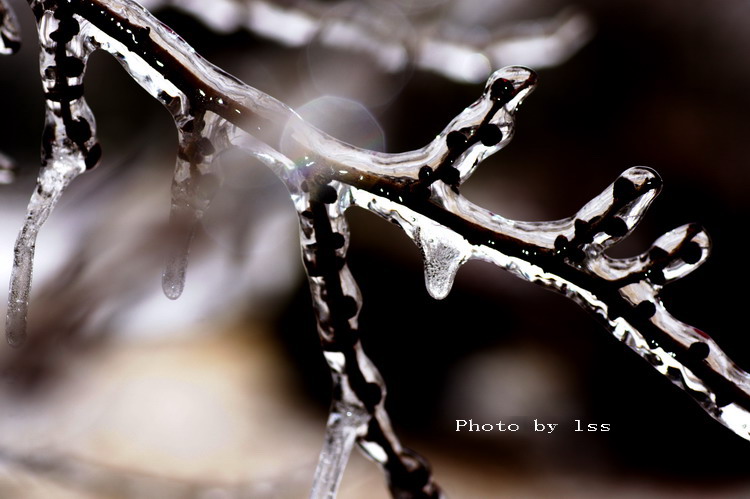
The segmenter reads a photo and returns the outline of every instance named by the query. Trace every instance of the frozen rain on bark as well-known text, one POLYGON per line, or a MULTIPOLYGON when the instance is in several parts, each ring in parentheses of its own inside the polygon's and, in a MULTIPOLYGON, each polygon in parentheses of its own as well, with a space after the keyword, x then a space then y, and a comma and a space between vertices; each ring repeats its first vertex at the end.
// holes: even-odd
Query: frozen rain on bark
MULTIPOLYGON (((313 297, 321 343, 334 381, 334 395, 324 444, 314 482, 314 497, 333 497, 354 442, 383 469, 393 496, 438 497, 442 494, 424 460, 402 446, 393 431, 384 404, 385 384, 360 343, 357 320, 363 300, 345 261, 349 235, 343 212, 351 205, 360 206, 401 226, 423 251, 428 289, 437 299, 447 295, 458 267, 469 259, 487 260, 523 279, 563 293, 598 317, 613 335, 697 400, 707 413, 745 439, 750 439, 750 376, 734 364, 706 334, 673 318, 658 297, 664 286, 696 269, 708 256, 709 241, 705 232, 695 224, 680 227, 659 238, 648 251, 634 258, 611 258, 603 250, 630 234, 662 187, 655 171, 642 167, 630 168, 571 218, 547 222, 513 221, 476 206, 460 195, 460 187, 482 160, 505 146, 513 136, 515 111, 536 85, 535 73, 523 67, 508 67, 491 74, 480 98, 464 110, 431 142, 417 151, 389 154, 360 149, 338 141, 309 125, 283 103, 235 79, 201 58, 191 47, 139 5, 128 0, 30 1, 36 16, 42 49, 41 72, 47 105, 42 167, 16 247, 7 322, 7 336, 14 346, 23 342, 36 236, 67 185, 75 176, 97 165, 101 152, 96 140, 93 115, 84 100, 82 83, 88 57, 95 50, 109 51, 150 95, 164 104, 174 117, 180 139, 172 195, 172 215, 178 242, 164 277, 165 292, 174 299, 182 290, 190 237, 220 180, 213 171, 213 163, 225 150, 236 146, 268 165, 288 188, 299 215, 303 256, 313 297), (284 128, 296 147, 295 162, 277 150, 284 128)), ((2 3, 4 37, 12 32, 7 9, 2 3)))

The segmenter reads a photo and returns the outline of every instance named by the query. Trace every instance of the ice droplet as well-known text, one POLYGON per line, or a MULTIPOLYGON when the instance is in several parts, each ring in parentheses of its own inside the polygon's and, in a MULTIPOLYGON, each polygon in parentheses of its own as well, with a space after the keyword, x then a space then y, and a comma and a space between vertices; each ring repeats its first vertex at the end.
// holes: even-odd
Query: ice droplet
POLYGON ((17 347, 21 346, 26 338, 26 322, 30 290, 33 271, 33 264, 36 240, 38 232, 52 211, 69 182, 83 170, 74 163, 68 162, 64 158, 60 158, 43 169, 38 179, 37 186, 27 208, 27 213, 24 225, 16 241, 14 249, 14 260, 10 283, 8 307, 6 318, 6 335, 8 343, 12 346, 17 347))
POLYGON ((425 271, 425 282, 428 293, 434 298, 440 300, 448 295, 452 287, 457 271, 470 257, 472 253, 472 246, 462 237, 449 229, 437 224, 428 227, 424 225, 417 228, 416 240, 424 259, 425 271))
POLYGON ((180 297, 184 288, 191 244, 195 231, 221 182, 220 178, 214 174, 213 162, 227 147, 229 133, 232 127, 216 115, 201 112, 195 115, 183 118, 192 120, 193 126, 199 127, 202 133, 180 131, 179 150, 172 186, 172 201, 170 217, 170 227, 173 232, 162 282, 163 291, 167 297, 174 300, 180 297))

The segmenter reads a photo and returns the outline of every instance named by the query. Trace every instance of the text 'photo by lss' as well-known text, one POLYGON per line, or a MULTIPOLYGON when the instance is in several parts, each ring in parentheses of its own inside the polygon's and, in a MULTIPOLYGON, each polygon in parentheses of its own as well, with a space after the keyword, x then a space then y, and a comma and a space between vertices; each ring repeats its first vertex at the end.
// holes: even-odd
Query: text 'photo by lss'
POLYGON ((0 347, 0 498, 258 498, 749 497, 750 481, 742 456, 748 453, 750 337, 744 332, 750 179, 750 4, 739 0, 708 2, 514 0, 216 0, 1 0, 0 5, 0 179, 0 276, 9 284, 5 346, 0 347))

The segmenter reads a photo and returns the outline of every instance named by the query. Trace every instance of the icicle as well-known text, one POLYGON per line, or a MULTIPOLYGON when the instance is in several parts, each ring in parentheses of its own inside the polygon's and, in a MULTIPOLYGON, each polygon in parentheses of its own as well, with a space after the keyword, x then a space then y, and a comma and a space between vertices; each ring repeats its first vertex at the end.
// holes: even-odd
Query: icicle
POLYGON ((592 21, 587 12, 569 6, 554 16, 526 22, 511 22, 488 11, 480 35, 467 29, 457 12, 439 8, 444 2, 426 2, 420 7, 415 7, 413 2, 401 2, 397 9, 387 8, 381 3, 371 5, 367 2, 340 2, 323 9, 313 2, 213 0, 212 9, 205 9, 199 0, 140 0, 150 11, 167 6, 185 11, 219 33, 231 33, 242 27, 255 34, 288 46, 299 47, 312 44, 317 36, 322 45, 336 49, 361 53, 386 72, 403 72, 415 66, 463 83, 480 83, 496 68, 520 61, 538 69, 560 65, 588 42, 593 32, 592 21))
POLYGON ((6 337, 9 344, 14 347, 20 347, 26 340, 26 323, 28 308, 28 303, 32 273, 34 247, 39 223, 35 220, 26 223, 16 242, 14 250, 14 258, 9 295, 9 300, 6 318, 6 337))
MULTIPOLYGON (((191 223, 189 227, 182 230, 186 233, 180 235, 171 244, 167 258, 166 266, 162 278, 162 286, 164 293, 169 299, 174 300, 178 299, 181 295, 184 289, 187 269, 191 244, 194 234, 194 225, 191 223)), ((172 214, 170 223, 174 223, 175 215, 172 214)), ((172 208, 176 210, 179 208, 172 208)))
POLYGON ((72 179, 79 173, 75 164, 69 164, 64 158, 47 167, 41 172, 36 190, 33 195, 28 206, 26 219, 23 227, 16 241, 14 249, 14 259, 10 285, 8 309, 6 319, 6 334, 8 343, 13 346, 20 346, 26 338, 26 321, 29 297, 33 271, 33 262, 37 233, 52 211, 64 190, 72 179))
POLYGON ((167 297, 174 300, 180 297, 184 289, 191 244, 197 224, 202 218, 220 182, 218 177, 212 173, 212 162, 230 142, 228 138, 231 126, 214 114, 210 113, 205 115, 199 114, 190 119, 176 118, 176 121, 184 123, 180 131, 180 141, 177 162, 172 187, 172 201, 170 219, 170 226, 174 232, 167 258, 167 262, 162 281, 163 291, 167 297))
MULTIPOLYGON (((5 0, 0 0, 0 54, 7 55, 14 53, 20 48, 20 30, 13 11, 5 0)), ((14 178, 15 163, 7 156, 0 151, 0 184, 8 184, 12 182, 14 178)))
MULTIPOLYGON (((190 212, 189 208, 191 196, 189 192, 190 176, 190 164, 178 157, 172 188, 172 200, 170 218, 170 225, 174 233, 170 242, 165 270, 162 277, 162 285, 165 295, 170 299, 174 300, 180 297, 184 289, 187 265, 189 260, 189 252, 195 229, 195 225, 198 219, 196 215, 190 212)), ((185 148, 181 144, 180 151, 185 148)))
POLYGON ((0 54, 7 55, 17 52, 20 47, 21 39, 19 26, 13 11, 5 0, 0 0, 0 54))
POLYGON ((310 495, 310 499, 335 499, 337 492, 353 447, 359 434, 370 417, 358 411, 342 409, 338 410, 332 409, 328 419, 324 444, 320 454, 310 495))
POLYGON ((6 324, 6 334, 9 344, 20 347, 26 336, 26 320, 33 269, 33 261, 37 234, 57 203, 63 191, 74 178, 97 164, 101 156, 101 149, 95 138, 95 122, 93 114, 82 96, 82 85, 88 57, 92 50, 81 34, 81 25, 85 24, 62 6, 53 11, 47 9, 40 18, 38 26, 41 47, 40 68, 46 99, 46 117, 43 141, 43 168, 37 180, 37 187, 30 200, 24 225, 18 236, 14 250, 14 264, 11 276, 6 324))
MULTIPOLYGON (((433 221, 429 218, 399 204, 360 189, 353 188, 350 190, 353 203, 381 216, 401 227, 408 236, 415 242, 423 256, 425 271, 425 283, 428 293, 435 299, 443 299, 449 294, 459 268, 471 258, 474 253, 474 247, 464 237, 452 230, 433 221)), ((442 198, 442 193, 435 196, 442 198)))
POLYGON ((472 247, 463 237, 444 227, 436 224, 423 224, 416 229, 416 241, 423 255, 425 268, 425 281, 427 290, 432 297, 439 300, 445 298, 451 290, 457 271, 470 257, 472 253, 472 247))
POLYGON ((189 177, 181 179, 181 171, 186 168, 178 158, 177 172, 173 181, 172 192, 173 199, 170 216, 170 225, 173 233, 168 252, 166 265, 162 280, 163 291, 168 298, 174 300, 180 297, 184 289, 190 250, 196 226, 202 216, 204 210, 197 207, 197 203, 207 207, 208 200, 201 203, 193 191, 195 179, 189 177))
POLYGON ((677 228, 661 236, 654 244, 649 253, 652 260, 667 256, 663 265, 662 274, 664 280, 663 285, 686 276, 706 261, 710 250, 710 241, 706 232, 700 227, 694 224, 688 224, 677 228))

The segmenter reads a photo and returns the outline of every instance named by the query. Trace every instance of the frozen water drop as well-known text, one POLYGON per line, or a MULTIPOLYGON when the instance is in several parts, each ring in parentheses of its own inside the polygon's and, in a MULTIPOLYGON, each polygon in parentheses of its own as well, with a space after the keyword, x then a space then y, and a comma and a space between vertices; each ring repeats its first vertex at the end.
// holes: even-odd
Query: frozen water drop
POLYGON ((472 253, 472 246, 461 236, 440 225, 436 224, 428 229, 423 226, 417 229, 417 242, 423 255, 425 268, 425 281, 428 292, 434 298, 439 300, 445 298, 451 290, 457 271, 470 257, 472 253))
POLYGON ((178 299, 181 295, 184 289, 186 271, 188 260, 188 252, 186 248, 181 253, 174 255, 168 260, 165 271, 163 275, 162 284, 163 290, 165 294, 169 299, 174 300, 178 299))
MULTIPOLYGON (((195 156, 193 164, 178 157, 172 187, 172 201, 170 217, 170 228, 172 232, 162 284, 165 295, 169 298, 174 300, 180 297, 184 288, 191 244, 196 227, 202 217, 204 212, 210 205, 210 200, 215 190, 210 188, 208 193, 204 187, 209 184, 208 179, 212 179, 213 175, 204 175, 199 171, 201 167, 208 168, 209 161, 205 158, 214 152, 210 140, 194 142, 198 144, 205 143, 210 152, 204 155, 200 154, 195 156)), ((181 144, 180 154, 184 154, 194 146, 186 142, 181 144)))
POLYGON ((28 309, 28 302, 32 277, 34 249, 36 234, 30 235, 24 229, 16 242, 15 255, 11 277, 8 308, 6 318, 6 335, 8 343, 15 348, 22 345, 26 338, 26 321, 28 309))
POLYGON ((7 315, 6 316, 6 336, 9 343, 13 346, 19 346, 24 342, 26 335, 26 321, 33 270, 33 262, 37 235, 39 230, 49 216, 63 192, 69 183, 81 170, 75 161, 71 162, 62 157, 41 171, 37 184, 37 188, 32 196, 27 209, 26 220, 15 243, 13 268, 11 274, 7 315))

